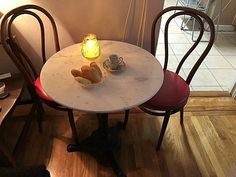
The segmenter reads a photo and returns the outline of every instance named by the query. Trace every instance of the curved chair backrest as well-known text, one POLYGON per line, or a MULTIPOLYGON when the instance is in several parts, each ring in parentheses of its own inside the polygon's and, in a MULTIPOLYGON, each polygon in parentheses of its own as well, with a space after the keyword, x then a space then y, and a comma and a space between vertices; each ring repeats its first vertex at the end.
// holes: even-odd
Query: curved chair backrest
MULTIPOLYGON (((4 15, 1 19, 1 40, 3 47, 10 57, 14 63, 23 75, 28 84, 33 85, 35 80, 38 76, 38 74, 30 58, 27 54, 22 48, 18 41, 16 41, 17 35, 15 38, 13 32, 12 34, 13 23, 16 18, 20 16, 25 14, 29 15, 33 17, 38 21, 40 29, 41 41, 41 52, 42 62, 45 63, 46 61, 46 53, 45 34, 45 30, 44 25, 42 20, 38 14, 38 12, 43 13, 49 20, 53 30, 53 34, 54 40, 55 50, 58 51, 60 50, 57 27, 53 18, 46 10, 41 7, 34 5, 25 5, 16 8, 10 11, 4 15)), ((36 34, 31 34, 34 35, 36 34)), ((31 27, 30 25, 28 24, 31 27)))
POLYGON ((167 69, 168 61, 168 51, 169 53, 168 46, 168 31, 170 22, 176 17, 183 15, 188 15, 196 19, 196 20, 199 24, 199 30, 200 32, 197 39, 191 47, 186 53, 181 60, 178 65, 176 72, 178 74, 180 70, 187 58, 192 52, 194 50, 201 40, 205 30, 204 29, 204 24, 208 24, 209 25, 210 37, 208 43, 208 44, 205 49, 202 53, 197 61, 192 68, 186 79, 187 84, 188 83, 189 85, 195 73, 206 56, 209 52, 214 42, 215 38, 215 29, 213 21, 211 20, 209 16, 202 12, 192 8, 177 6, 172 6, 174 7, 169 7, 165 9, 158 14, 153 22, 152 26, 151 37, 151 52, 155 57, 157 43, 155 43, 156 35, 156 31, 157 23, 164 14, 168 12, 173 12, 173 15, 170 16, 166 22, 164 32, 165 53, 165 57, 164 68, 162 69, 166 70, 167 69))

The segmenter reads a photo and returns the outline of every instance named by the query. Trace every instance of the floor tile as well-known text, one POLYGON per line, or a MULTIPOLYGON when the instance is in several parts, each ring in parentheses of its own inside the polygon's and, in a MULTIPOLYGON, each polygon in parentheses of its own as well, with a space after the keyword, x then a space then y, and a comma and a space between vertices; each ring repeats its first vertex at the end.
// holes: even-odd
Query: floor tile
POLYGON ((204 61, 207 67, 210 68, 233 68, 231 64, 222 56, 206 56, 205 60, 204 61))
POLYGON ((164 44, 164 34, 162 30, 160 30, 159 33, 158 40, 158 44, 164 44))
POLYGON ((236 46, 228 45, 220 45, 222 46, 217 46, 218 50, 220 51, 222 55, 236 55, 236 46))
POLYGON ((227 40, 231 42, 232 45, 236 46, 236 33, 234 32, 228 32, 226 33, 222 33, 222 34, 227 40))
MULTIPOLYGON (((191 31, 185 31, 185 33, 184 33, 189 41, 189 42, 194 43, 195 41, 196 40, 197 40, 199 33, 198 31, 193 31, 189 30, 191 31)), ((207 35, 203 35, 202 40, 201 38, 201 43, 204 43, 209 41, 209 37, 207 35)))
MULTIPOLYGON (((183 65, 182 68, 187 69, 191 69, 196 62, 199 58, 201 56, 197 55, 190 55, 186 60, 183 65)), ((181 60, 183 56, 181 55, 176 55, 176 56, 179 62, 181 60)), ((200 66, 199 68, 207 68, 204 62, 203 60, 203 62, 200 66)))
POLYGON ((225 37, 222 32, 220 32, 216 34, 216 38, 214 44, 214 45, 218 46, 218 45, 226 43, 230 44, 230 43, 225 37))
MULTIPOLYGON (((201 55, 206 48, 206 46, 209 44, 205 42, 200 42, 196 48, 197 53, 200 55, 201 55)), ((213 45, 211 49, 208 54, 209 55, 217 56, 221 55, 221 54, 215 46, 213 45)))
POLYGON ((224 56, 224 57, 234 68, 235 70, 236 68, 236 56, 224 56))
POLYGON ((164 9, 166 7, 170 7, 171 6, 176 5, 176 1, 174 0, 165 0, 164 3, 164 9))
POLYGON ((193 91, 223 91, 223 90, 220 86, 216 87, 200 87, 194 86, 192 87, 193 91))
MULTIPOLYGON (((164 44, 159 44, 157 45, 156 56, 161 55, 165 55, 164 44)), ((172 55, 173 53, 172 48, 169 46, 168 50, 169 48, 169 54, 172 55)))
POLYGON ((179 73, 180 76, 185 80, 186 80, 187 76, 183 70, 182 68, 179 73))
MULTIPOLYGON (((181 30, 179 26, 178 27, 176 23, 175 25, 174 25, 170 27, 169 28, 169 33, 172 34, 177 34, 175 33, 183 34, 183 31, 181 30)), ((161 26, 161 29, 164 33, 164 26, 161 26)))
MULTIPOLYGON (((183 55, 191 48, 191 44, 172 44, 174 43, 170 44, 170 45, 173 50, 174 54, 179 55, 183 55)), ((194 55, 198 55, 195 50, 194 52, 193 50, 192 54, 194 55)))
MULTIPOLYGON (((191 86, 209 87, 218 87, 219 85, 215 78, 214 77, 208 69, 198 69, 193 78, 191 82, 191 86)), ((190 69, 183 69, 186 75, 187 74, 190 72, 190 69)))
MULTIPOLYGON (((186 80, 187 76, 183 70, 182 68, 179 73, 180 76, 185 80, 186 80)), ((175 72, 177 70, 174 68, 169 68, 169 70, 175 72)))
MULTIPOLYGON (((179 16, 174 19, 174 20, 177 26, 181 29, 181 26, 183 21, 183 17, 179 16)), ((183 31, 183 30, 182 29, 182 31, 183 31)))
MULTIPOLYGON (((169 16, 168 15, 164 15, 161 19, 161 28, 164 28, 167 20, 168 20, 169 16)), ((174 20, 172 20, 169 24, 170 29, 172 26, 176 26, 176 21, 174 20)))
POLYGON ((215 43, 215 45, 219 52, 223 55, 236 55, 236 45, 234 45, 227 39, 221 34, 219 34, 217 39, 215 43))
POLYGON ((175 44, 176 43, 185 44, 185 43, 189 44, 189 42, 187 38, 184 34, 169 34, 169 38, 168 39, 169 43, 175 44))
POLYGON ((164 63, 164 55, 156 55, 157 60, 159 61, 163 69, 164 63))
POLYGON ((236 80, 236 69, 210 69, 211 72, 220 85, 221 86, 230 88, 228 87, 231 87, 236 80))
MULTIPOLYGON (((168 62, 168 67, 166 68, 171 69, 169 68, 173 69, 176 69, 178 65, 179 62, 178 61, 175 55, 169 55, 168 62)), ((164 57, 165 59, 164 55, 160 55, 158 56, 157 54, 157 59, 158 59, 162 66, 163 68, 164 64, 164 57)))
POLYGON ((223 86, 221 87, 223 91, 227 91, 230 92, 230 91, 229 87, 225 87, 223 86))

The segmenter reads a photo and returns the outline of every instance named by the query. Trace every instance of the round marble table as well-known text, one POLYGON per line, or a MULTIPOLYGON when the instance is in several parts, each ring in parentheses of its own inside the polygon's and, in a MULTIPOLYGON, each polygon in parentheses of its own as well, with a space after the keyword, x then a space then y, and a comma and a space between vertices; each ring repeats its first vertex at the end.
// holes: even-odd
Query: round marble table
POLYGON ((100 113, 105 113, 126 110, 141 104, 154 96, 161 86, 163 81, 163 73, 162 68, 157 59, 144 49, 127 43, 115 41, 102 40, 100 41, 101 51, 100 57, 95 60, 102 70, 104 74, 104 77, 101 83, 95 85, 89 88, 82 87, 73 77, 70 71, 75 68, 80 69, 82 65, 89 65, 90 61, 81 56, 81 44, 76 44, 68 47, 60 51, 51 57, 50 58, 43 67, 40 75, 42 87, 49 96, 59 103, 70 108, 82 111, 100 113), (111 73, 103 68, 103 62, 107 59, 109 54, 117 54, 123 58, 126 65, 125 69, 123 71, 115 73, 111 73))
POLYGON ((99 122, 98 129, 94 131, 89 137, 77 144, 70 144, 67 149, 69 152, 76 151, 88 152, 94 156, 99 161, 105 161, 109 163, 118 177, 125 177, 125 175, 114 158, 113 152, 119 148, 120 144, 118 133, 124 126, 120 123, 114 127, 108 127, 108 113, 125 110, 127 114, 129 109, 143 103, 151 98, 161 87, 163 80, 163 71, 161 65, 155 57, 145 50, 139 47, 127 43, 115 41, 102 40, 100 41, 101 51, 100 57, 94 60, 102 70, 104 77, 101 83, 99 83, 87 88, 80 85, 71 74, 71 69, 80 69, 82 65, 88 65, 92 62, 82 57, 81 50, 81 44, 76 44, 68 47, 60 51, 51 57, 50 58, 43 67, 40 76, 42 87, 47 94, 57 102, 70 108, 82 111, 97 113, 98 121, 99 122), (110 54, 117 54, 123 58, 126 66, 122 71, 111 73, 103 68, 103 62, 107 59, 110 54))

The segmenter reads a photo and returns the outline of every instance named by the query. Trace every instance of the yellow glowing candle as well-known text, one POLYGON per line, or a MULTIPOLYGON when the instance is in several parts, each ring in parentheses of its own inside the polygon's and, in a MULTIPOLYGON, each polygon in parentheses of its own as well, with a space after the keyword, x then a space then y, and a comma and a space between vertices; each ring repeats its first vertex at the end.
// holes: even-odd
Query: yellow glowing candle
POLYGON ((83 56, 88 59, 93 60, 91 59, 96 59, 100 54, 100 47, 96 37, 96 35, 92 34, 88 34, 84 39, 82 45, 81 51, 83 56))

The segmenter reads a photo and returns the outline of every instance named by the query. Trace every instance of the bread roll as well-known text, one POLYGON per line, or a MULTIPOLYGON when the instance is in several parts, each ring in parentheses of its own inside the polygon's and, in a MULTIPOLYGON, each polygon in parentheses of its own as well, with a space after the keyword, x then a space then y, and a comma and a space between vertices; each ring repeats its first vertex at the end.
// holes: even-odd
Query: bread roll
POLYGON ((94 62, 93 62, 89 65, 91 66, 85 65, 84 65, 81 67, 81 71, 77 70, 78 69, 73 69, 71 70, 71 74, 74 76, 77 81, 84 85, 93 83, 97 83, 101 81, 102 75, 102 73, 100 69, 96 63, 94 62))
POLYGON ((81 68, 81 70, 82 72, 87 71, 91 69, 90 66, 86 65, 83 65, 81 68))
POLYGON ((101 77, 102 77, 102 73, 99 67, 96 62, 91 62, 90 64, 90 68, 91 67, 95 68, 98 73, 100 76, 101 77))
POLYGON ((84 65, 81 67, 82 77, 87 79, 91 81, 92 82, 93 82, 93 78, 91 77, 93 77, 91 73, 92 68, 90 66, 84 65))
POLYGON ((71 74, 75 77, 82 76, 82 75, 81 71, 80 71, 76 69, 72 69, 71 72, 71 74))
POLYGON ((91 78, 92 83, 97 83, 101 81, 101 77, 99 73, 95 68, 91 67, 91 72, 90 70, 91 78))
POLYGON ((90 67, 90 66, 85 65, 81 67, 82 77, 87 79, 91 81, 93 83, 97 83, 101 81, 101 77, 98 71, 94 67, 90 67))

